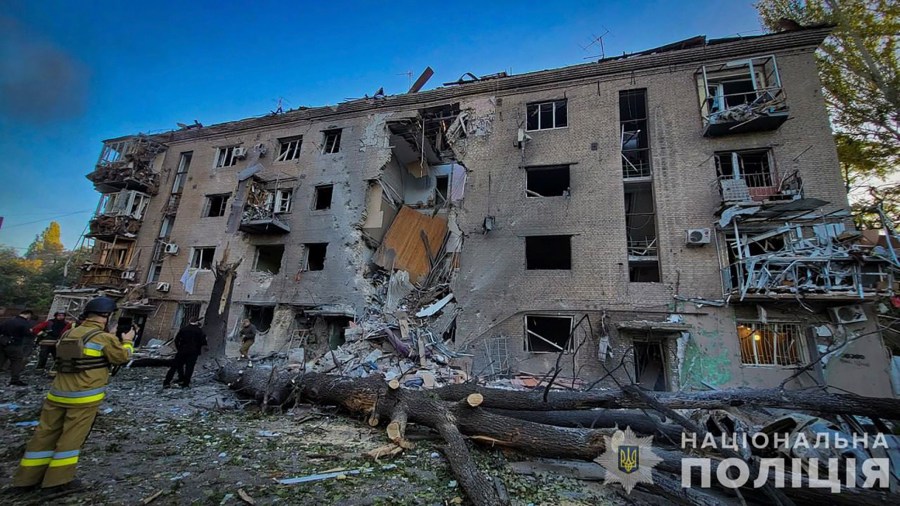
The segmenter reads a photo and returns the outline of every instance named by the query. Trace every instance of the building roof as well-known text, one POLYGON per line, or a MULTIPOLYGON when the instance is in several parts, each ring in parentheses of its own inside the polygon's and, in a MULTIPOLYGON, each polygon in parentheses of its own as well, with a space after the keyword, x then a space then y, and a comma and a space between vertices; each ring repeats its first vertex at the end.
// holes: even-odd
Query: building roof
MULTIPOLYGON (((697 36, 653 49, 573 66, 461 83, 420 92, 352 100, 335 105, 291 110, 280 114, 271 114, 201 127, 195 126, 152 135, 155 140, 165 143, 219 135, 226 133, 299 121, 315 120, 335 116, 355 115, 377 111, 444 103, 472 95, 493 94, 563 82, 576 81, 655 68, 713 61, 743 56, 769 54, 779 51, 801 48, 814 48, 821 44, 834 28, 829 24, 795 30, 748 37, 737 37, 707 40, 704 36, 697 36)), ((105 141, 125 139, 131 135, 105 141)))

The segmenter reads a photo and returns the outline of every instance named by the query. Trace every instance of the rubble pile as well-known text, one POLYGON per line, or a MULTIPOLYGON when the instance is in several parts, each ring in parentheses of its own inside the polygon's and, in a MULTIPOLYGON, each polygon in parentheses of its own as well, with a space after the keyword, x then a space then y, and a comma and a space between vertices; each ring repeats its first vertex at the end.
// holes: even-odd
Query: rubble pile
POLYGON ((397 271, 389 276, 383 272, 376 272, 371 279, 377 290, 363 318, 344 329, 344 344, 305 364, 306 371, 335 374, 357 378, 379 375, 388 381, 397 380, 406 388, 430 388, 465 382, 470 376, 463 368, 467 354, 453 351, 445 344, 445 340, 452 338, 459 309, 447 284, 440 277, 435 286, 420 288, 412 284, 406 271, 397 271))

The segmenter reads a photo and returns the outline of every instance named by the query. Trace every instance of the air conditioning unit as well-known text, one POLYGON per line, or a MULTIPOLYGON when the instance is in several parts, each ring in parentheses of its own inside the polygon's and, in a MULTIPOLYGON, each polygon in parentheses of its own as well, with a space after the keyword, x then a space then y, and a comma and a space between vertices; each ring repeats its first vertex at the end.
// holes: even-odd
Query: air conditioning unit
POLYGON ((686 232, 686 246, 700 246, 711 243, 711 228, 702 228, 700 229, 688 229, 686 232))
POLYGON ((254 148, 259 155, 260 157, 264 157, 267 152, 267 146, 263 143, 259 143, 254 146, 254 148))
POLYGON ((166 243, 165 246, 164 251, 166 254, 170 254, 174 255, 178 253, 178 245, 174 243, 166 243))
POLYGON ((136 276, 136 272, 134 271, 125 271, 121 273, 121 278, 127 280, 134 280, 136 276))
POLYGON ((170 284, 166 282, 158 282, 156 286, 156 290, 160 292, 169 292, 170 290, 170 284))
POLYGON ((830 310, 833 321, 839 324, 848 324, 864 322, 868 319, 862 306, 860 305, 851 305, 847 306, 829 308, 830 310))
POLYGON ((245 159, 247 156, 247 151, 248 151, 246 147, 238 146, 233 149, 233 157, 236 159, 245 159))

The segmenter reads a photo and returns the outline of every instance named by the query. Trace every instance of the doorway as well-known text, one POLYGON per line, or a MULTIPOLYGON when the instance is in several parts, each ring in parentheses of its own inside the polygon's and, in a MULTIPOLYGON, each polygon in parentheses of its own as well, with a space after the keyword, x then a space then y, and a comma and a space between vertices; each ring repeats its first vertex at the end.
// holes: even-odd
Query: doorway
POLYGON ((668 386, 664 355, 664 347, 662 341, 634 341, 634 351, 635 377, 637 382, 644 388, 654 391, 668 391, 668 386))

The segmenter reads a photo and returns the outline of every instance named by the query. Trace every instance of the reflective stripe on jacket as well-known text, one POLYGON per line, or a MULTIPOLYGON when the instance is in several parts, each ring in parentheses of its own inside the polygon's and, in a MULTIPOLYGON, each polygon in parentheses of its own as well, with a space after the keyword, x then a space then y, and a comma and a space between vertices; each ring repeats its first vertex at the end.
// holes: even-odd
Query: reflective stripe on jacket
MULTIPOLYGON (((59 406, 78 407, 87 407, 99 404, 103 400, 109 377, 109 369, 104 366, 92 369, 67 373, 59 372, 54 379, 50 391, 47 396, 47 401, 59 406)), ((131 358, 133 353, 133 346, 129 343, 121 343, 115 335, 105 332, 96 332, 83 346, 83 356, 87 359, 104 359, 111 365, 126 364, 131 358)), ((63 339, 82 339, 90 332, 103 329, 101 324, 89 320, 68 332, 63 339)))

